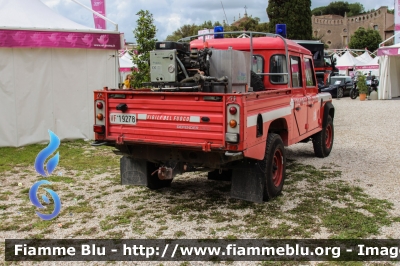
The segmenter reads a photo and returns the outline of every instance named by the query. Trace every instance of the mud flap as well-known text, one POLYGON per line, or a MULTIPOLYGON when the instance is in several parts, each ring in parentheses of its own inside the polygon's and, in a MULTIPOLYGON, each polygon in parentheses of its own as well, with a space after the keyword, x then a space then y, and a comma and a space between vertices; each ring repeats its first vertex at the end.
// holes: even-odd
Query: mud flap
POLYGON ((256 162, 246 163, 249 164, 245 167, 241 167, 237 169, 234 169, 232 176, 231 197, 257 203, 263 203, 264 181, 264 174, 259 167, 256 162))
POLYGON ((138 160, 127 156, 123 156, 120 160, 120 168, 121 184, 124 185, 132 185, 147 186, 148 184, 148 175, 147 162, 144 160, 138 160))

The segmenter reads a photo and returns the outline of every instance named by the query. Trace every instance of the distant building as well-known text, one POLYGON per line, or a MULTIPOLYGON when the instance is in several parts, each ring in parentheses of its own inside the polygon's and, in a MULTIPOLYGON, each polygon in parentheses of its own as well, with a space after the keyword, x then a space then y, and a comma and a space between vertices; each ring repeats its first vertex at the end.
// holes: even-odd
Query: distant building
POLYGON ((136 43, 129 42, 125 42, 124 50, 132 50, 136 49, 137 45, 136 43))
POLYGON ((245 21, 249 20, 249 18, 247 14, 247 12, 245 12, 244 17, 240 18, 240 13, 239 15, 239 19, 235 21, 230 25, 234 26, 239 27, 242 22, 247 22, 245 21))
POLYGON ((330 15, 312 16, 313 37, 320 39, 329 46, 329 49, 341 49, 346 47, 350 41, 350 37, 354 34, 355 31, 362 27, 366 29, 373 29, 379 31, 382 41, 394 35, 394 15, 389 13, 387 7, 380 7, 380 8, 372 12, 350 17, 344 17, 337 15, 330 15))

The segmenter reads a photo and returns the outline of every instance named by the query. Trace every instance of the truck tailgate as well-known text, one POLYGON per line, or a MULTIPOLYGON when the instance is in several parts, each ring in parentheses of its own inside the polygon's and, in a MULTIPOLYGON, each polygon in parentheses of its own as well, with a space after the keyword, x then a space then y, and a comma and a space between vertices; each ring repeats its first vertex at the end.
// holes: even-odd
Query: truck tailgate
POLYGON ((122 142, 171 145, 176 146, 185 146, 202 148, 206 143, 211 148, 219 148, 224 147, 225 137, 224 131, 225 125, 224 117, 225 113, 225 100, 223 96, 217 96, 216 94, 208 95, 193 93, 181 93, 161 92, 157 93, 147 92, 118 92, 118 99, 115 94, 108 93, 107 102, 107 115, 106 138, 109 140, 115 140, 120 143, 122 142), (126 104, 126 111, 121 110, 121 105, 126 104), (212 100, 216 97, 220 99, 218 101, 212 100), (123 99, 121 95, 126 95, 123 99))

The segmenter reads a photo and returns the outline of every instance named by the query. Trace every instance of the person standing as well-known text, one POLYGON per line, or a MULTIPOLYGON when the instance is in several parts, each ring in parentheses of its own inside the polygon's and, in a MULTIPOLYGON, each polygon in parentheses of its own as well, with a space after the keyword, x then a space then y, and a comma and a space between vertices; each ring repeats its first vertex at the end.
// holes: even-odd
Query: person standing
POLYGON ((132 88, 131 84, 132 76, 133 75, 129 74, 126 76, 126 78, 124 82, 123 89, 130 89, 132 88))

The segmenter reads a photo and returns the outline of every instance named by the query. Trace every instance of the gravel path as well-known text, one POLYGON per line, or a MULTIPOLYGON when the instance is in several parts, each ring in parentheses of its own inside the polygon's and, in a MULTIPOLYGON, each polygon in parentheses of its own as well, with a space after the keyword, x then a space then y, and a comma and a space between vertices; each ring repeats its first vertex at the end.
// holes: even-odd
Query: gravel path
MULTIPOLYGON (((393 215, 400 216, 400 192, 399 188, 400 172, 400 98, 389 100, 374 100, 360 101, 359 98, 353 100, 348 97, 332 100, 335 108, 334 128, 335 132, 333 149, 329 157, 322 160, 314 156, 312 145, 300 143, 288 148, 288 158, 293 159, 300 163, 312 165, 318 168, 333 163, 342 173, 342 178, 355 185, 362 187, 370 196, 391 201, 394 205, 393 215)), ((383 229, 380 236, 400 239, 400 223, 394 223, 392 227, 383 229)))
MULTIPOLYGON (((390 211, 392 215, 400 216, 400 195, 398 182, 400 177, 400 124, 400 98, 392 100, 362 101, 345 98, 332 100, 336 110, 334 121, 335 136, 333 149, 329 157, 322 159, 315 157, 311 143, 300 143, 287 148, 288 158, 295 160, 299 163, 314 166, 319 169, 325 165, 333 168, 342 172, 341 178, 354 185, 361 187, 373 198, 386 199, 394 204, 394 209, 390 211)), ((101 195, 101 200, 111 203, 104 206, 100 213, 96 211, 96 216, 86 224, 86 229, 97 226, 101 215, 105 213, 109 215, 119 211, 115 207, 123 203, 123 197, 133 194, 130 190, 122 190, 118 185, 107 188, 92 187, 80 192, 84 194, 91 191, 98 194, 98 190, 109 191, 109 195, 101 195), (121 192, 115 193, 115 189, 121 189, 121 192)), ((389 227, 382 228, 377 238, 395 238, 400 239, 400 223, 394 223, 389 227)), ((57 230, 56 226, 51 226, 55 230, 51 237, 58 238, 69 238, 76 227, 82 228, 80 223, 67 229, 57 230)), ((202 238, 209 234, 207 230, 196 236, 190 228, 195 224, 182 222, 178 227, 183 231, 188 233, 189 238, 202 238)), ((24 238, 30 232, 22 231, 10 231, 1 233, 0 239, 11 238, 24 238)), ((60 263, 48 262, 40 265, 104 265, 107 263, 97 262, 86 263, 68 262, 60 263)), ((98 184, 110 174, 95 175, 91 182, 98 184)), ((19 174, 15 174, 7 179, 6 187, 17 179, 19 174)), ((257 262, 235 262, 230 265, 257 265, 257 262)), ((191 262, 190 265, 217 265, 210 262, 191 262)), ((127 232, 124 238, 137 238, 137 234, 127 232)), ((140 262, 135 265, 159 265, 159 263, 140 262)), ((315 238, 327 238, 328 232, 322 232, 315 238)), ((65 223, 74 217, 63 216, 59 218, 65 223)), ((181 262, 163 262, 163 265, 179 265, 181 262)), ((131 262, 116 262, 115 265, 132 265, 131 262)), ((93 233, 90 237, 96 238, 105 232, 100 231, 99 233, 93 233)), ((197 186, 197 190, 206 190, 206 184, 197 186)), ((169 235, 166 231, 162 238, 169 237, 174 239, 174 235, 169 235)), ((215 227, 215 224, 203 224, 204 227, 215 227)), ((29 182, 34 182, 35 176, 29 177, 29 182)), ((95 198, 90 200, 92 205, 99 199, 95 198)), ((206 179, 200 175, 192 179, 206 179)), ((27 262, 18 265, 32 265, 27 262)), ((168 221, 167 225, 177 222, 168 221)), ((80 191, 75 191, 78 196, 80 191)), ((239 238, 245 238, 242 234, 239 238)), ((56 190, 61 193, 62 189, 56 190)))

